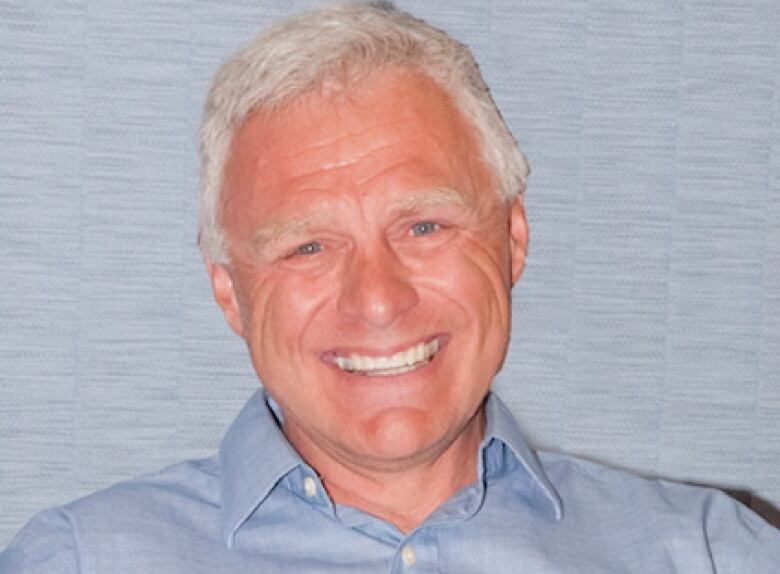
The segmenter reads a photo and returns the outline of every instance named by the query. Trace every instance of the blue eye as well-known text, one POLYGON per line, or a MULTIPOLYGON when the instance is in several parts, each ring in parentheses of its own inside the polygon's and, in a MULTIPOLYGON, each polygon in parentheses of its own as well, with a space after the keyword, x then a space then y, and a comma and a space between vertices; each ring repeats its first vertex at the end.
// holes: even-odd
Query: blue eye
POLYGON ((439 224, 429 221, 423 221, 414 224, 411 229, 412 235, 417 236, 429 235, 439 229, 439 224))
POLYGON ((322 251, 322 245, 317 242, 310 242, 297 247, 295 251, 295 255, 313 255, 322 251))

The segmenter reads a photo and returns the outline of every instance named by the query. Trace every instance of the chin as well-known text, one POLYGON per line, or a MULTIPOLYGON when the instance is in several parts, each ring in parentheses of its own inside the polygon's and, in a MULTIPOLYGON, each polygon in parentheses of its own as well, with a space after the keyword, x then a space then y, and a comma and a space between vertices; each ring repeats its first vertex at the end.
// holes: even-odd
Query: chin
POLYGON ((405 461, 411 462, 417 459, 446 448, 448 433, 437 429, 432 418, 426 411, 415 408, 394 407, 379 412, 361 425, 360 434, 363 444, 362 450, 368 459, 375 459, 377 463, 384 461, 389 464, 401 464, 405 461))

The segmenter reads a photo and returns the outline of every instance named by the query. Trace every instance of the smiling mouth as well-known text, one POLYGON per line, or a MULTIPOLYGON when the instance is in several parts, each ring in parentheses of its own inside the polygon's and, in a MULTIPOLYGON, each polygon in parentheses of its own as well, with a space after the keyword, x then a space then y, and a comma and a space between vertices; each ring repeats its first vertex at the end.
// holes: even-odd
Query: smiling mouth
POLYGON ((403 374, 417 369, 429 363, 436 356, 441 346, 439 336, 426 342, 422 342, 388 356, 368 356, 353 353, 347 356, 336 355, 333 359, 333 363, 339 368, 349 373, 370 376, 390 376, 403 374))

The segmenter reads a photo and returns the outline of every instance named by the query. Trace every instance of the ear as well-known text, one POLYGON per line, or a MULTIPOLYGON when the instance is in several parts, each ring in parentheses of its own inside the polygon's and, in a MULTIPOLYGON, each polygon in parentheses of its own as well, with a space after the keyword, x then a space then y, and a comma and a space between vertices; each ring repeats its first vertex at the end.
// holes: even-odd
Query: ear
POLYGON ((215 263, 205 258, 205 265, 211 281, 211 285, 215 301, 219 305, 228 324, 235 333, 243 338, 244 336, 244 328, 232 278, 229 271, 225 265, 215 263))
POLYGON ((509 227, 510 251, 512 286, 518 281, 524 269, 526 259, 528 243, 528 229, 525 214, 522 196, 518 195, 510 202, 509 227))

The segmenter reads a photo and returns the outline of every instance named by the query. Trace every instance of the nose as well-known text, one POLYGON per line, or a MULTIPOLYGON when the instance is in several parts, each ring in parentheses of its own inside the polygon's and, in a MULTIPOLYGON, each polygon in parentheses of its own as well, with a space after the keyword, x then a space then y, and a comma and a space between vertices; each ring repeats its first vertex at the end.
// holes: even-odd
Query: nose
POLYGON ((338 301, 339 312, 348 319, 360 321, 368 325, 381 328, 390 326, 400 317, 418 303, 418 294, 410 281, 409 272, 389 246, 385 244, 372 249, 368 252, 355 253, 344 270, 342 286, 338 301))

